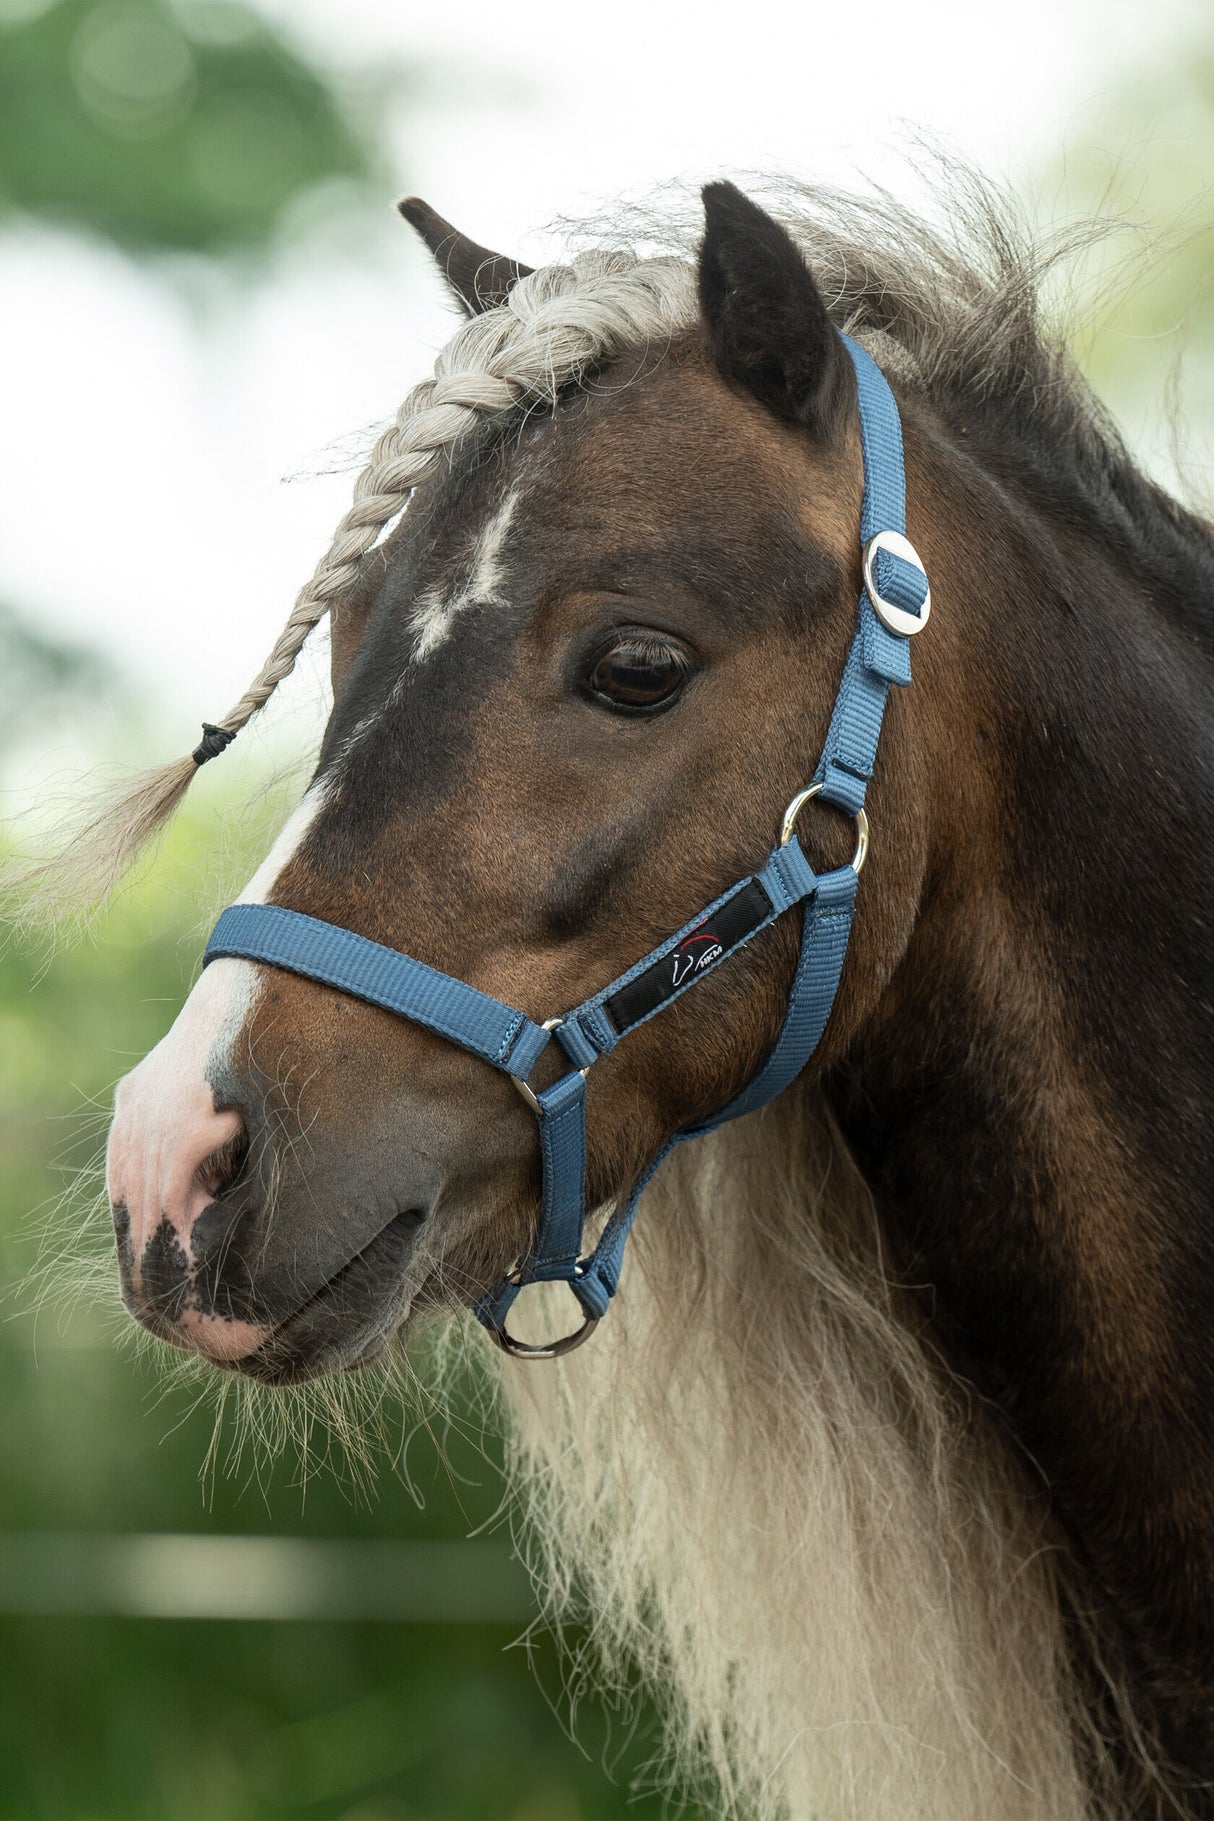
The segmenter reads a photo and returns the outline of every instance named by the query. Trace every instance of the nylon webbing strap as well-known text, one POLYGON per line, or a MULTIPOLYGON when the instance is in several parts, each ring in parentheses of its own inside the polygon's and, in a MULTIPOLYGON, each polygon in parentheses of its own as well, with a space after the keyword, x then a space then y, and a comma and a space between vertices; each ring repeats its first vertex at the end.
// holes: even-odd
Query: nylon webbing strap
POLYGON ((541 1226, 546 1236, 544 1257, 531 1260, 532 1280, 569 1278, 580 1257, 585 1217, 585 1079, 575 1070, 538 1096, 543 1178, 541 1226))
MULTIPOLYGON (((891 684, 909 685, 911 678, 908 640, 890 631, 877 616, 866 586, 861 593, 857 624, 815 779, 824 783, 824 797, 852 815, 862 807, 872 774, 885 706, 891 684)), ((856 375, 865 479, 859 539, 863 550, 882 530, 905 534, 905 483, 900 421, 896 403, 881 372, 866 351, 844 335, 856 375)), ((884 550, 875 559, 880 592, 913 612, 926 597, 926 577, 912 565, 884 550)))
POLYGON ((798 964, 781 1033, 758 1072, 743 1091, 711 1119, 688 1134, 695 1137, 755 1110, 775 1097, 799 1075, 818 1047, 834 1002, 848 942, 858 879, 850 865, 820 877, 812 905, 807 907, 798 964))
POLYGON ((287 908, 257 904, 238 904, 223 911, 207 944, 203 965, 222 957, 238 957, 279 966, 362 999, 418 1023, 452 1041, 497 1068, 527 1078, 551 1036, 517 1010, 410 957, 344 929, 287 908))
MULTIPOLYGON (((550 1356, 581 1336, 542 1349, 523 1348, 506 1333, 506 1318, 522 1286, 543 1280, 568 1282, 591 1323, 603 1315, 618 1285, 625 1247, 644 1188, 673 1146, 757 1109, 778 1094, 803 1070, 819 1045, 831 1012, 847 950, 858 876, 851 864, 817 877, 794 837, 775 849, 760 872, 739 881, 619 977, 545 1029, 516 1009, 397 950, 281 906, 237 905, 222 913, 206 949, 204 963, 233 956, 287 969, 406 1017, 525 1083, 552 1035, 573 1067, 559 1081, 530 1096, 539 1123, 543 1197, 534 1242, 525 1263, 477 1306, 477 1317, 511 1350, 550 1356), (590 1256, 582 1256, 586 1210, 585 1071, 629 1033, 668 1007, 786 912, 804 907, 798 961, 781 1030, 759 1070, 743 1090, 715 1114, 673 1135, 614 1210, 590 1256)), ((864 468, 861 545, 872 558, 872 584, 888 620, 912 633, 930 597, 922 568, 878 542, 880 533, 904 535, 905 505, 901 433, 897 407, 881 373, 863 349, 844 337, 856 374, 864 468)), ((823 798, 856 817, 872 772, 889 686, 910 683, 908 638, 881 622, 866 585, 816 777, 823 798)))

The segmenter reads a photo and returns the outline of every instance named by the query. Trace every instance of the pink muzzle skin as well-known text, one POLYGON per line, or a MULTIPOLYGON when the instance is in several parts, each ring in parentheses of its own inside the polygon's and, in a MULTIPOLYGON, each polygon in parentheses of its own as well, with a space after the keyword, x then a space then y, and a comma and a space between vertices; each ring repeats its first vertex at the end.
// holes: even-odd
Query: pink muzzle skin
POLYGON ((264 1344, 273 1329, 246 1321, 232 1320, 189 1306, 189 1285, 193 1262, 192 1235, 197 1218, 215 1201, 216 1184, 208 1178, 207 1163, 243 1133, 243 1120, 235 1109, 217 1110, 206 1076, 225 1047, 224 1035, 239 1026, 251 1001, 254 971, 240 962, 210 969, 200 978, 168 1034, 118 1086, 107 1152, 106 1180, 111 1207, 129 1217, 129 1282, 125 1287, 132 1313, 168 1341, 219 1362, 242 1359, 264 1344), (171 1318, 145 1292, 145 1262, 151 1245, 180 1257, 185 1305, 171 1318))

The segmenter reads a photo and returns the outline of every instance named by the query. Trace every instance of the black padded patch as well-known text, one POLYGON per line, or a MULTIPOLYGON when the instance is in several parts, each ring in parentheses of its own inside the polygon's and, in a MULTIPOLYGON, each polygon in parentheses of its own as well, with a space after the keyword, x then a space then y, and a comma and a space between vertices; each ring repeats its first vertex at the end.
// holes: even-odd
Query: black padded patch
POLYGON ((763 923, 774 909, 766 892, 756 879, 750 882, 689 932, 673 951, 658 960, 605 1001, 603 1009, 620 1035, 677 993, 684 985, 705 973, 763 923))

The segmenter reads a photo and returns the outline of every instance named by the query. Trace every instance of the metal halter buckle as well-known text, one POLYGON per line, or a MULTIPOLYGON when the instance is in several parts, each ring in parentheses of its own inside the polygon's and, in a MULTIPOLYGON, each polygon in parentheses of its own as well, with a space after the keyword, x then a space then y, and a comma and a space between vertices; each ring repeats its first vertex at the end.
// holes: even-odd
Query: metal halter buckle
MULTIPOLYGON (((780 845, 786 845, 792 838, 800 811, 808 801, 820 793, 824 787, 823 782, 815 782, 794 796, 785 812, 781 828, 780 845)), ((853 819, 856 827, 857 842, 851 865, 854 872, 858 875, 864 865, 870 845, 870 827, 864 808, 854 811, 853 819)))
MULTIPOLYGON (((541 1115, 542 1111, 538 1098, 526 1080, 512 1073, 509 1077, 528 1105, 537 1116, 541 1115)), ((565 1020, 559 1016, 542 1022, 541 1028, 550 1032, 555 1031, 565 1020)), ((588 1072, 588 1066, 577 1071, 584 1079, 588 1072)))
MULTIPOLYGON (((527 1359, 553 1359, 573 1351, 587 1340, 599 1324, 601 1318, 583 1311, 583 1324, 572 1333, 548 1344, 530 1344, 519 1341, 511 1336, 504 1325, 495 1325, 487 1328, 491 1338, 499 1348, 511 1356, 527 1359)), ((508 1274, 507 1281, 521 1287, 522 1270, 518 1268, 508 1274)), ((576 1275, 583 1275, 582 1266, 578 1265, 576 1275)))
POLYGON ((881 531, 868 540, 863 551, 863 572, 865 588, 877 616, 889 630, 903 637, 910 637, 922 630, 929 620, 931 606, 931 593, 929 584, 921 609, 915 613, 886 600, 880 594, 876 585, 876 557, 882 549, 902 559, 922 572, 927 582, 925 567, 914 547, 903 534, 893 531, 881 531))

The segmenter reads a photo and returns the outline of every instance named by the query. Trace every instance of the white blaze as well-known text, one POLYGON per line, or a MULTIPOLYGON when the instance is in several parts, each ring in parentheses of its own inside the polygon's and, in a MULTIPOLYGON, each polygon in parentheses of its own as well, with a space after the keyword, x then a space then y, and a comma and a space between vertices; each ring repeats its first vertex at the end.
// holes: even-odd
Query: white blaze
POLYGON ((478 537, 463 583, 445 597, 434 593, 425 593, 419 597, 413 619, 417 640, 414 651, 414 662, 420 662, 438 647, 448 635, 457 616, 470 605, 500 604, 503 579, 502 557, 505 540, 518 505, 521 489, 516 486, 508 495, 496 514, 478 537))
POLYGON ((267 855, 237 899, 237 903, 264 903, 290 860, 299 848, 323 804, 326 787, 324 780, 320 780, 310 788, 284 825, 267 855))
MULTIPOLYGON (((240 1126, 236 1114, 216 1114, 207 1076, 224 1067, 255 1000, 259 979, 257 964, 224 957, 205 968, 166 1036, 118 1085, 107 1157, 107 1183, 111 1201, 123 1200, 129 1209, 136 1257, 165 1214, 184 1235, 198 1210, 198 1167, 240 1126)), ((324 784, 318 783, 305 795, 236 902, 264 903, 287 864, 298 849, 324 801, 324 784)))

